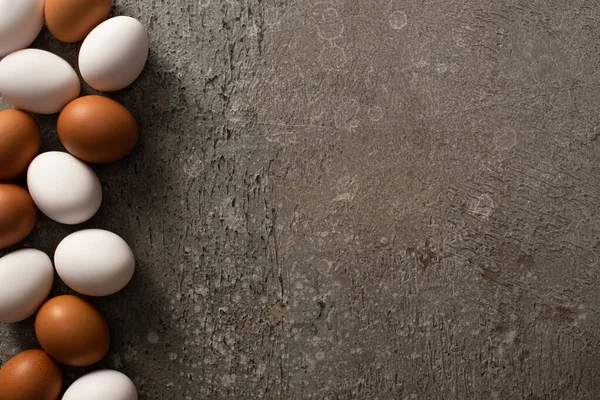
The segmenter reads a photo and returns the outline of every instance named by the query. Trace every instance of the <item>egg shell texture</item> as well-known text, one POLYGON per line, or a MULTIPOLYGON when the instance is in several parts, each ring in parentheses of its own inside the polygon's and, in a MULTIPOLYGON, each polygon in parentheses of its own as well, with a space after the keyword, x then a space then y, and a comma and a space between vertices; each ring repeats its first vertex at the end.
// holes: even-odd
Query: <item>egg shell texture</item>
POLYGON ((78 59, 80 72, 84 80, 92 87, 101 91, 114 91, 122 89, 134 82, 142 71, 148 56, 148 38, 144 27, 138 20, 125 16, 118 16, 107 20, 96 27, 86 38, 82 44, 78 59))
POLYGON ((28 166, 38 153, 40 146, 40 131, 39 126, 34 118, 24 111, 8 109, 0 112, 0 180, 4 180, 17 178, 25 172, 28 166))
POLYGON ((102 201, 102 188, 99 180, 95 173, 88 165, 69 154, 64 152, 47 152, 39 155, 33 160, 28 169, 27 176, 27 184, 34 202, 41 211, 51 219, 64 224, 78 224, 90 219, 98 210, 102 201))
POLYGON ((53 358, 66 365, 79 367, 91 365, 101 360, 107 354, 110 344, 110 336, 108 327, 104 318, 91 304, 77 297, 70 295, 63 295, 51 299, 42 305, 37 314, 35 322, 35 330, 36 336, 42 348, 53 358))
POLYGON ((44 0, 0 0, 0 58, 7 55, 12 52, 28 47, 38 35, 43 27, 44 17, 44 0))
POLYGON ((16 355, 9 360, 0 370, 0 399, 5 400, 58 400, 62 387, 63 378, 61 369, 46 353, 40 350, 27 350, 16 355))
POLYGON ((99 229, 87 229, 72 233, 63 239, 57 247, 54 257, 56 269, 59 276, 71 289, 88 296, 105 296, 113 294, 125 287, 134 274, 135 264, 134 256, 130 248, 122 238, 111 232, 99 229))
POLYGON ((15 323, 26 319, 34 314, 50 293, 54 277, 54 270, 51 260, 44 252, 34 249, 21 249, 12 252, 0 258, 0 323, 15 323))
POLYGON ((112 0, 45 0, 45 18, 47 27, 53 36, 60 41, 69 43, 83 40, 91 30, 107 18, 112 5, 112 0))
POLYGON ((60 114, 57 125, 57 129, 60 140, 69 153, 87 162, 96 163, 107 163, 121 159, 131 152, 138 140, 138 127, 133 115, 121 104, 104 96, 90 95, 78 98, 67 105, 60 114))
POLYGON ((73 68, 64 60, 56 55, 46 51, 37 49, 23 49, 10 54, 0 61, 0 92, 5 99, 16 107, 30 112, 42 114, 51 114, 59 112, 68 103, 79 96, 80 90, 79 78, 73 68))
POLYGON ((68 388, 61 400, 138 400, 137 390, 132 380, 122 373, 112 370, 99 370, 87 374, 78 379, 68 388))
POLYGON ((11 184, 0 184, 0 249, 14 245, 27 237, 31 232, 35 226, 37 219, 37 211, 34 203, 29 193, 24 189, 19 186, 11 184))

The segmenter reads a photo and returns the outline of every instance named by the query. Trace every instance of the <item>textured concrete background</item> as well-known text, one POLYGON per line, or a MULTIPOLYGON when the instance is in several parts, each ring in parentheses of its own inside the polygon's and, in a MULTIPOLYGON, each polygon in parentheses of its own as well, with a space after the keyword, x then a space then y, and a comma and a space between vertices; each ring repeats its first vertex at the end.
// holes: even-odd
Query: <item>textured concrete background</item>
MULTIPOLYGON (((136 16, 148 27, 152 51, 146 71, 135 85, 112 96, 125 104, 140 121, 142 139, 134 154, 120 163, 95 168, 104 184, 105 201, 99 214, 83 226, 108 228, 125 237, 137 254, 138 268, 133 282, 118 295, 92 300, 108 317, 114 340, 104 365, 130 374, 145 399, 600 399, 599 354, 600 225, 596 219, 600 198, 600 84, 600 2, 555 0, 440 0, 322 1, 306 0, 184 0, 144 2, 118 0, 114 13, 136 16)), ((0 360, 35 344, 31 322, 0 328, 0 360)), ((37 230, 25 243, 52 253, 59 240, 78 227, 62 227, 42 216, 37 230)), ((45 31, 33 45, 55 51, 74 63, 78 45, 61 46, 45 31)), ((54 117, 43 117, 44 149, 58 149, 54 117)), ((59 282, 54 293, 67 291, 59 282)), ((70 379, 83 371, 69 370, 70 379)))

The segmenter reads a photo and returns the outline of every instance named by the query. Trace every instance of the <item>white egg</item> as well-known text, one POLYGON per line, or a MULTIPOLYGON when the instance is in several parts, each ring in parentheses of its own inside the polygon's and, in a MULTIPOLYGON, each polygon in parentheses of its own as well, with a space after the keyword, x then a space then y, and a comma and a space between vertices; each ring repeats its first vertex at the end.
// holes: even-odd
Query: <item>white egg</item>
POLYGON ((138 400, 137 390, 133 382, 124 374, 114 370, 97 370, 81 377, 74 382, 67 390, 61 400, 138 400))
POLYGON ((44 0, 0 0, 0 58, 9 54, 14 51, 26 48, 31 44, 41 31, 44 21, 44 0))
POLYGON ((12 252, 0 258, 0 322, 7 323, 14 323, 24 320, 33 315, 49 295, 54 277, 54 270, 51 260, 44 252, 34 249, 20 249, 12 252))
POLYGON ((125 16, 119 16, 107 20, 96 27, 85 39, 81 46, 79 57, 79 69, 84 80, 95 89, 103 91, 114 91, 122 89, 134 82, 143 70, 148 56, 148 38, 144 27, 138 20, 125 16))
POLYGON ((79 96, 80 90, 79 78, 73 68, 63 59, 49 52, 37 49, 24 49, 12 53, 0 61, 0 92, 5 99, 16 107, 28 111, 41 114, 52 114, 61 111, 65 105, 79 96))
POLYGON ((30 194, 37 207, 48 217, 63 224, 78 224, 90 219, 98 210, 102 201, 102 189, 99 179, 91 168, 83 162, 67 153, 54 151, 40 154, 31 163, 27 172, 27 183, 30 194))
POLYGON ((54 260, 57 273, 67 286, 82 294, 90 296, 107 296, 115 293, 124 288, 132 278, 135 268, 135 259, 132 251, 126 242, 119 236, 109 231, 98 229, 88 229, 75 232, 69 235, 62 240, 55 251, 54 260))

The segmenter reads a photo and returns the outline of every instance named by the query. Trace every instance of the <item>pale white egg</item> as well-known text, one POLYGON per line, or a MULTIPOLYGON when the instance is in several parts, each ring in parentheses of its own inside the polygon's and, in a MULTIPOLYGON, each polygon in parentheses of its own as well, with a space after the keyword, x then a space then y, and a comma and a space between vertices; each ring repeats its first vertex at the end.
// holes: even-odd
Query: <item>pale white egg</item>
POLYGON ((134 82, 142 72, 148 56, 148 40, 146 30, 138 20, 125 16, 119 16, 107 20, 96 27, 86 38, 82 44, 79 55, 79 70, 84 80, 95 89, 103 91, 114 91, 122 89, 134 82))
POLYGON ((0 58, 9 54, 14 51, 26 48, 31 44, 41 31, 44 21, 44 0, 0 0, 0 58))
POLYGON ((98 229, 87 229, 75 232, 69 235, 62 240, 55 251, 54 260, 57 273, 67 286, 82 294, 90 296, 105 296, 113 294, 124 288, 132 278, 135 268, 135 260, 132 250, 121 237, 109 231, 98 229))
POLYGON ((102 189, 99 179, 91 168, 86 164, 68 153, 55 151, 40 154, 33 160, 28 169, 27 176, 27 183, 30 194, 34 202, 41 211, 51 219, 64 224, 77 224, 89 220, 98 210, 102 201, 102 189))
POLYGON ((138 396, 136 387, 129 377, 122 373, 114 370, 97 370, 81 377, 74 382, 67 390, 61 400, 137 400, 138 396))
POLYGON ((51 289, 54 277, 54 270, 51 260, 44 252, 34 249, 20 249, 12 252, 0 258, 0 322, 7 323, 15 323, 26 319, 35 313, 48 296, 51 289))
POLYGON ((64 60, 56 55, 49 52, 37 49, 23 49, 10 54, 0 61, 0 94, 10 103, 16 107, 30 112, 42 114, 52 114, 61 111, 65 105, 79 96, 80 92, 80 84, 78 76, 72 67, 64 60))

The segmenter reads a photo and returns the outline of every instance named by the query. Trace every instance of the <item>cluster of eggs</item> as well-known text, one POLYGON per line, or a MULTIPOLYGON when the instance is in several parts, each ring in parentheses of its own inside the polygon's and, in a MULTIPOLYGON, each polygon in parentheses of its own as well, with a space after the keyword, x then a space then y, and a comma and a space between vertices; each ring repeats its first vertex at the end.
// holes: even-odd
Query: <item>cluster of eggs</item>
MULTIPOLYGON (((100 95, 80 96, 80 80, 73 67, 59 56, 43 50, 28 48, 45 24, 52 35, 61 42, 81 42, 78 64, 80 75, 88 85, 99 91, 109 92, 123 89, 135 81, 142 71, 148 56, 148 41, 145 29, 138 20, 125 16, 108 18, 113 0, 0 0, 0 95, 16 108, 0 111, 0 250, 15 245, 27 237, 36 225, 38 209, 49 218, 63 224, 80 224, 95 215, 102 203, 102 187, 97 176, 87 163, 108 163, 121 159, 131 152, 138 140, 138 128, 134 116, 120 103, 100 95), (39 125, 31 114, 58 114, 57 134, 67 152, 53 151, 39 154, 41 141, 39 125), (27 190, 13 182, 26 173, 27 190)), ((107 296, 117 292, 126 286, 134 274, 135 262, 131 249, 121 237, 103 229, 87 229, 74 232, 63 239, 55 250, 54 262, 42 251, 30 248, 14 250, 0 258, 0 322, 13 324, 35 315, 35 333, 42 350, 27 350, 11 358, 0 370, 0 400, 57 400, 62 390, 63 379, 60 364, 77 367, 91 366, 101 360, 110 348, 110 333, 105 318, 88 302, 74 295, 61 295, 48 300, 56 271, 61 280, 76 293, 89 296, 107 296)), ((76 380, 64 393, 63 400, 137 400, 137 388, 127 376, 117 371, 104 369, 91 372, 76 380)))

